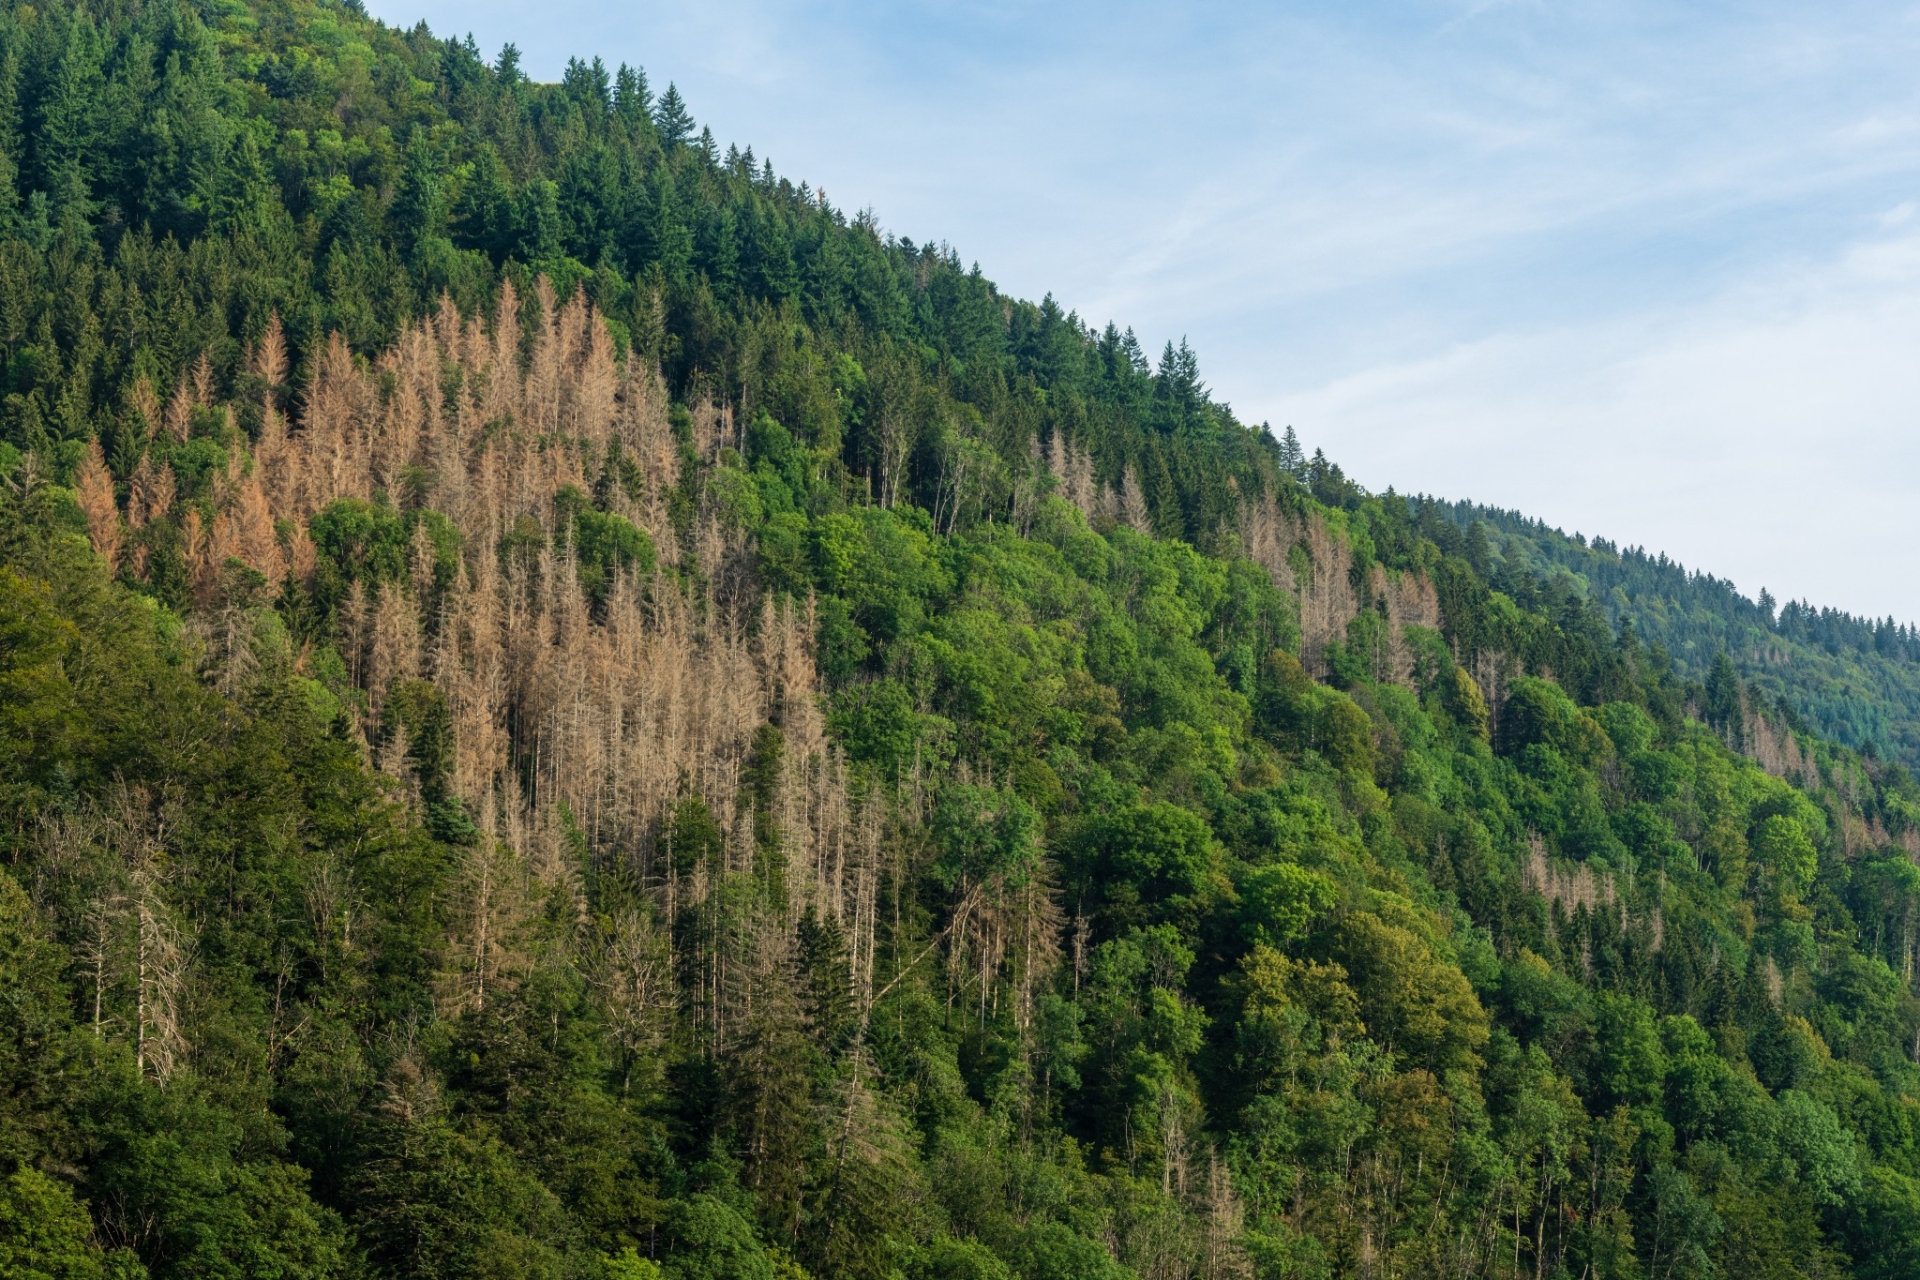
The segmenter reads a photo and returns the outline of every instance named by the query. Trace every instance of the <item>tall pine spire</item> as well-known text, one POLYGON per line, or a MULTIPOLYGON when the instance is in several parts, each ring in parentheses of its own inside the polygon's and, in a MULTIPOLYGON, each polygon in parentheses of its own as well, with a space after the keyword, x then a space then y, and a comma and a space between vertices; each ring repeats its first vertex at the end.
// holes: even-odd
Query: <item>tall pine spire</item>
POLYGON ((1304 480, 1306 473, 1306 459, 1294 428, 1290 423, 1286 428, 1280 442, 1279 464, 1282 470, 1297 480, 1304 480))
POLYGON ((643 119, 650 119, 652 99, 644 69, 622 63, 615 76, 614 103, 616 113, 631 126, 643 119))
POLYGON ((668 90, 660 99, 655 110, 655 125, 660 134, 663 146, 670 149, 683 143, 692 136, 693 120, 675 84, 670 82, 668 90))

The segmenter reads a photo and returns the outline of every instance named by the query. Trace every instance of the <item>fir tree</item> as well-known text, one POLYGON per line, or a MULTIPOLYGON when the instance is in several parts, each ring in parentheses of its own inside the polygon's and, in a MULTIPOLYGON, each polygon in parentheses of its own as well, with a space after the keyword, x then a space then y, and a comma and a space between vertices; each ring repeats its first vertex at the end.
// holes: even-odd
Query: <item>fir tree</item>
POLYGON ((655 106, 654 121, 663 146, 670 151, 686 142, 692 136, 693 121, 676 86, 670 82, 668 89, 655 106))
POLYGON ((472 170, 462 190, 456 216, 460 242, 466 247, 484 250, 497 260, 505 258, 515 246, 514 196, 498 154, 491 144, 482 144, 474 158, 472 170))
POLYGON ((1297 480, 1304 481, 1307 477, 1307 462, 1293 425, 1288 425, 1280 441, 1277 461, 1281 470, 1297 480))
POLYGON ((18 94, 19 82, 19 60, 16 52, 10 43, 0 50, 0 234, 12 233, 19 202, 18 185, 21 148, 21 119, 18 94))
POLYGON ((416 265, 428 258, 445 238, 446 210, 440 180, 440 163, 424 131, 416 129, 409 142, 406 163, 390 214, 396 239, 403 254, 416 265))
POLYGON ((541 262, 557 259, 563 252, 561 218, 558 202, 559 187, 549 179, 535 178, 523 187, 516 202, 515 215, 518 255, 526 262, 541 262))
POLYGON ((614 102, 616 114, 632 129, 644 124, 651 128, 652 99, 644 69, 630 66, 623 62, 615 75, 614 102))

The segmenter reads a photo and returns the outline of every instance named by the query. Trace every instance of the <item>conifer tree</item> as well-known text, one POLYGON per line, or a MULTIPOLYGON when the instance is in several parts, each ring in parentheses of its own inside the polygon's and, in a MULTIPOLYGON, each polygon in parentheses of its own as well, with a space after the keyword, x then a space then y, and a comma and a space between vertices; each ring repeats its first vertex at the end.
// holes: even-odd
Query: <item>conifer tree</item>
POLYGON ((692 232, 681 209, 678 186, 670 172, 663 166, 655 172, 649 184, 644 232, 645 253, 669 281, 679 282, 691 261, 693 245, 692 232))
POLYGON ((82 9, 54 19, 62 46, 41 102, 38 124, 39 188, 47 193, 53 218, 59 222, 71 217, 89 219, 95 211, 92 188, 100 153, 101 113, 105 102, 102 41, 93 18, 82 9))
POLYGON ((652 98, 644 69, 630 66, 623 62, 616 72, 614 88, 614 106, 617 115, 632 129, 644 126, 651 129, 652 98))
POLYGON ((22 140, 19 95, 19 57, 10 42, 0 53, 0 233, 12 234, 19 202, 18 187, 22 140))
POLYGON ((461 193, 456 215, 460 243, 467 247, 481 249, 497 260, 505 258, 515 248, 514 196, 497 152, 490 143, 480 146, 473 162, 473 168, 461 193))
POLYGON ((1282 471, 1296 479, 1302 481, 1306 480, 1307 470, 1306 459, 1293 425, 1288 425, 1280 441, 1278 463, 1282 471))
POLYGON ((1742 731, 1743 705, 1742 684, 1724 647, 1716 652, 1705 682, 1705 715, 1708 722, 1726 734, 1733 735, 1742 731))
POLYGON ((670 82, 668 89, 655 106, 654 121, 663 146, 670 151, 686 142, 692 136, 693 121, 675 84, 670 82))
POLYGON ((390 214, 399 247, 410 262, 418 266, 435 255, 437 245, 444 243, 446 211, 439 174, 439 163, 425 131, 416 129, 409 140, 406 163, 390 214))
POLYGON ((515 216, 518 255, 523 261, 534 263, 550 261, 559 258, 563 252, 562 223, 558 202, 559 188, 550 179, 534 178, 523 187, 516 201, 515 216))

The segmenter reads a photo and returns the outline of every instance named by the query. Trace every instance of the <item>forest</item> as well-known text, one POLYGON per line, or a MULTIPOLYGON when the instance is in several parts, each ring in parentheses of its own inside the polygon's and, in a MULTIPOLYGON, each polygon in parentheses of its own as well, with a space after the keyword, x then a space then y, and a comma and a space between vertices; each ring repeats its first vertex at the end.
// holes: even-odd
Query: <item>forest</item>
POLYGON ((1779 709, 1827 739, 1915 768, 1920 766, 1920 630, 1891 618, 1864 618, 1804 601, 1777 602, 1764 587, 1754 599, 1743 595, 1731 583, 1634 546, 1623 548, 1602 537, 1569 536, 1518 513, 1458 502, 1445 505, 1463 530, 1479 519, 1486 526, 1495 571, 1510 562, 1521 577, 1562 578, 1569 590, 1592 595, 1615 626, 1630 623, 1643 638, 1665 644, 1679 669, 1704 680, 1719 652, 1726 650, 1737 672, 1779 709))
MULTIPOLYGON (((1791 656, 1765 671, 1713 583, 1495 512, 1366 489, 1209 394, 1192 349, 1006 295, 946 244, 915 244, 700 127, 676 87, 592 59, 534 84, 515 54, 383 25, 339 0, 0 0, 0 1276, 36 1279, 1261 1280, 1284 1277, 1909 1277, 1920 1273, 1920 798, 1897 734, 1836 729, 1832 660, 1866 663, 1853 620, 1794 605, 1764 627, 1791 656)), ((1862 680, 1853 725, 1902 723, 1905 702, 1862 680)), ((1911 629, 1869 630, 1887 671, 1913 662, 1911 629)))

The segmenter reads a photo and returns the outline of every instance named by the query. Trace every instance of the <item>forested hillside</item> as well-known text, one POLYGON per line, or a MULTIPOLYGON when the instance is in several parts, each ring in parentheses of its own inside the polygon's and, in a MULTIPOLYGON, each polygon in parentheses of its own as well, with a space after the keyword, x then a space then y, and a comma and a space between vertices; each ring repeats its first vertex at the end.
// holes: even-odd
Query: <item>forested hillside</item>
POLYGON ((1149 362, 1130 333, 1004 296, 952 252, 895 238, 698 129, 677 92, 590 62, 543 86, 464 44, 384 28, 344 4, 125 3, 0 8, 0 1108, 0 1276, 1047 1280, 1460 1275, 1506 1277, 1910 1276, 1920 1271, 1920 789, 1902 768, 1801 727, 1725 663, 1681 667, 1653 635, 1611 625, 1606 602, 1445 506, 1368 493, 1212 400, 1184 343, 1149 362))
POLYGON ((1665 645, 1680 671, 1705 681, 1723 649, 1737 672, 1766 699, 1786 708, 1816 733, 1915 768, 1920 765, 1920 632, 1894 618, 1868 619, 1794 600, 1781 605, 1764 589, 1753 599, 1740 594, 1733 584, 1630 545, 1625 549, 1603 538, 1569 537, 1519 513, 1461 503, 1447 508, 1462 529, 1483 521, 1495 575, 1508 568, 1522 580, 1568 575, 1575 591, 1592 595, 1615 626, 1630 622, 1643 639, 1665 645))

